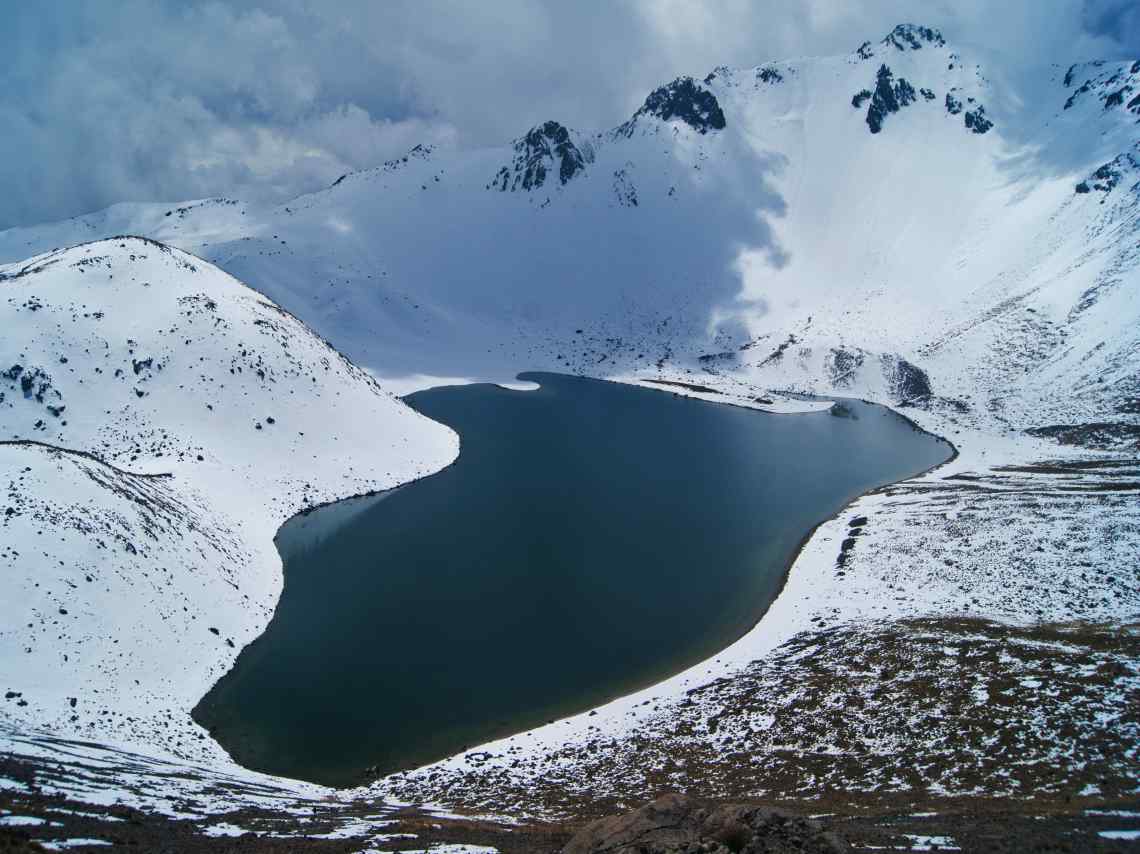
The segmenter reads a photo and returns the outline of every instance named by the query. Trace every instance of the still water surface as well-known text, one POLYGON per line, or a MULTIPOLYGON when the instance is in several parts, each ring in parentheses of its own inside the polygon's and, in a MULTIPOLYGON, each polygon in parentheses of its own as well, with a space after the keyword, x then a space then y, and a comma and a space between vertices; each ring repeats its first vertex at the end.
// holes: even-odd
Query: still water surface
POLYGON ((774 600, 796 547, 811 529, 860 493, 920 472, 949 458, 952 448, 884 408, 848 401, 851 416, 766 414, 608 382, 550 374, 523 374, 542 386, 524 393, 486 384, 427 390, 406 398, 420 412, 455 429, 462 439, 459 461, 440 473, 379 496, 342 501, 287 522, 276 538, 286 573, 283 595, 270 625, 195 709, 194 715, 243 766, 338 786, 358 783, 368 774, 406 768, 584 709, 670 675, 724 648, 750 628, 774 600))

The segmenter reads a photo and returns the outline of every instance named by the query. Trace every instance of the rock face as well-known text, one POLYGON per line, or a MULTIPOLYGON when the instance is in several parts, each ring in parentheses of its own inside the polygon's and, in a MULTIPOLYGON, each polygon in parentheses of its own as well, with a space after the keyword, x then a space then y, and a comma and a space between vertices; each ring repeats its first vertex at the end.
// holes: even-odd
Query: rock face
POLYGON ((901 51, 922 49, 924 44, 939 47, 945 46, 944 38, 939 30, 924 26, 912 24, 900 24, 881 41, 884 46, 890 46, 901 51))
POLYGON ((850 850, 835 835, 826 832, 815 822, 794 816, 781 810, 749 805, 715 805, 679 794, 668 794, 630 813, 601 819, 582 830, 563 848, 563 854, 686 854, 698 852, 713 854, 783 854, 788 851, 806 854, 830 854, 850 850))
MULTIPOLYGON (((1109 193, 1123 180, 1129 180, 1126 176, 1140 174, 1140 157, 1127 152, 1100 166, 1085 180, 1077 184, 1075 189, 1078 194, 1089 193, 1092 189, 1102 193, 1109 193)), ((1140 186, 1140 181, 1133 185, 1134 190, 1140 186)), ((1140 143, 1136 143, 1136 149, 1140 152, 1140 143)))
POLYGON ((1071 86, 1081 77, 1085 77, 1084 82, 1072 92, 1064 104, 1064 109, 1068 110, 1086 97, 1099 101, 1104 111, 1110 111, 1122 108, 1135 115, 1140 115, 1140 69, 1140 60, 1132 63, 1107 63, 1102 61, 1070 65, 1063 79, 1063 85, 1067 88, 1071 86))
POLYGON ((828 377, 836 388, 849 388, 853 382, 864 361, 864 353, 860 350, 853 350, 840 347, 832 348, 825 362, 828 377))
MULTIPOLYGON (((920 25, 910 24, 901 24, 896 27, 881 40, 880 45, 884 48, 892 48, 901 52, 921 50, 924 46, 937 47, 945 47, 946 43, 944 38, 939 30, 920 25)), ((876 54, 874 47, 870 41, 864 41, 855 52, 860 59, 865 60, 873 58, 876 54)))
POLYGON ((968 111, 964 114, 964 124, 967 129, 976 134, 984 134, 993 127, 993 123, 985 115, 985 111, 983 106, 979 105, 976 110, 968 111))
POLYGON ((554 120, 535 127, 514 143, 515 158, 512 164, 501 168, 490 185, 501 191, 533 190, 542 187, 551 171, 557 170, 560 184, 564 185, 585 168, 586 164, 593 161, 593 149, 587 144, 580 146, 576 144, 567 128, 554 120))
POLYGON ((654 116, 664 121, 680 120, 703 135, 712 130, 720 130, 726 127, 724 114, 714 94, 686 76, 678 78, 670 83, 655 90, 648 96, 644 104, 634 115, 632 120, 618 129, 627 136, 631 135, 637 119, 644 115, 654 116))
MULTIPOLYGON (((873 90, 865 87, 851 97, 852 108, 861 109, 867 104, 866 122, 871 134, 881 133, 887 116, 916 102, 919 94, 927 102, 937 100, 939 94, 933 89, 925 86, 917 88, 911 82, 901 77, 896 78, 887 63, 880 63, 873 90)), ((945 49, 946 43, 939 31, 928 27, 906 24, 898 26, 881 41, 881 48, 896 52, 919 51, 925 46, 945 49)), ((985 107, 970 96, 960 96, 955 86, 946 93, 944 102, 946 111, 951 116, 962 114, 965 128, 976 135, 984 134, 993 128, 993 121, 986 115, 985 107)), ((876 57, 876 51, 870 42, 864 42, 855 52, 862 61, 876 57)), ((951 52, 948 56, 948 70, 953 70, 960 61, 959 54, 951 52)), ((1073 68, 1065 78, 1071 81, 1073 68)))
POLYGON ((925 371, 900 357, 886 355, 882 356, 882 367, 892 398, 904 405, 911 405, 928 400, 932 394, 929 378, 925 371))
MULTIPOLYGON (((915 88, 906 80, 900 77, 896 82, 889 67, 884 64, 879 67, 874 92, 870 94, 870 103, 866 117, 866 122, 872 134, 876 134, 881 131, 885 117, 914 102, 916 97, 915 88)), ((852 98, 852 105, 858 109, 866 98, 866 89, 852 98)))

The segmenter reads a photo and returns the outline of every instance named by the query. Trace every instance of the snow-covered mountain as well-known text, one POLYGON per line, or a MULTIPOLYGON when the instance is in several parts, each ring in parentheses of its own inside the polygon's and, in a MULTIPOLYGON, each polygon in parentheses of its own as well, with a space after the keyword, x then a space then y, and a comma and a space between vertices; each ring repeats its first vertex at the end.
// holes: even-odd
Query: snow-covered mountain
POLYGON ((62 223, 0 233, 0 256, 7 259, 116 233, 142 233, 207 258, 304 318, 348 355, 404 388, 424 383, 415 376, 502 376, 522 367, 574 369, 603 374, 655 373, 660 366, 713 367, 762 384, 811 386, 897 400, 924 391, 1021 427, 1108 417, 1138 393, 1130 361, 1137 343, 1137 204, 1140 65, 1104 62, 1024 70, 950 41, 932 28, 905 25, 845 56, 772 63, 749 69, 717 68, 700 81, 682 77, 654 91, 631 119, 612 131, 585 135, 548 120, 502 148, 456 152, 420 147, 377 169, 346 175, 326 190, 271 208, 221 198, 174 205, 125 204, 62 223))
MULTIPOLYGON (((273 207, 220 198, 173 204, 123 204, 66 222, 0 231, 0 457, 8 497, 0 524, 0 648, 8 719, 222 761, 186 713, 271 615, 282 580, 271 537, 282 520, 305 505, 402 482, 444 466, 459 450, 455 435, 413 413, 375 383, 397 392, 455 378, 508 379, 521 370, 577 371, 615 379, 689 381, 747 402, 772 389, 812 390, 911 406, 920 424, 955 436, 961 469, 1037 459, 1054 449, 1025 431, 1084 445, 1136 445, 1140 422, 1140 61, 1020 68, 921 26, 904 25, 844 56, 795 60, 679 78, 653 91, 629 121, 601 134, 568 129, 553 117, 497 149, 448 151, 421 146, 375 169, 345 175, 326 189, 273 207)), ((830 584, 835 615, 852 596, 835 581, 830 546, 809 547, 814 583, 830 584)), ((951 614, 973 571, 968 543, 954 553, 957 578, 937 607, 951 614)), ((900 534, 904 512, 882 499, 884 540, 900 534)), ((1036 580, 1018 564, 998 587, 1032 590, 1036 580)), ((783 600, 787 633, 811 616, 783 600)), ((1072 562, 1062 543, 1050 555, 1050 578, 1072 562)), ((932 532, 946 514, 922 506, 932 532)), ((885 580, 864 596, 877 608, 885 580)))
POLYGON ((272 540, 280 523, 307 505, 389 487, 439 469, 459 452, 456 434, 406 407, 281 308, 211 265, 175 249, 136 237, 88 243, 0 268, 0 478, 6 490, 0 505, 0 654, 4 717, 66 734, 157 745, 182 756, 222 755, 187 713, 270 619, 281 589, 281 565, 272 540))

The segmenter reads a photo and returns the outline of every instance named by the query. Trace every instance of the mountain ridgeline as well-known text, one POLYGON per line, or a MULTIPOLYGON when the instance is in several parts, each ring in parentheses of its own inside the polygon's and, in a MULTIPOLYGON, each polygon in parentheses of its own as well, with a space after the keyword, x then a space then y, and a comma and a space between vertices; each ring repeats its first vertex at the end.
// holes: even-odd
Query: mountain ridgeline
POLYGON ((953 40, 928 25, 903 24, 846 55, 764 63, 753 68, 718 67, 700 79, 684 75, 652 91, 632 116, 609 130, 584 133, 550 118, 504 146, 470 151, 420 146, 376 168, 347 174, 326 189, 274 206, 218 198, 170 205, 125 204, 65 222, 0 233, 0 258, 18 259, 52 247, 119 233, 139 233, 193 252, 263 291, 381 377, 500 376, 520 367, 609 375, 725 371, 759 384, 833 390, 951 410, 966 417, 1027 429, 1043 417, 1062 422, 1125 417, 1140 391, 1128 354, 1139 338, 1137 301, 1140 62, 1094 62, 1027 68, 953 40), (923 395, 897 377, 900 364, 921 372, 923 395))

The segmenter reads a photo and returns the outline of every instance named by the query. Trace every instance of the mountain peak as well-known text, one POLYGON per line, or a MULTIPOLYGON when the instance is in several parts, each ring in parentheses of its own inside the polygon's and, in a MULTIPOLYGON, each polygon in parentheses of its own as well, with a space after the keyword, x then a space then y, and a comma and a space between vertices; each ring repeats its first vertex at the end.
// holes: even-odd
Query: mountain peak
POLYGON ((579 144, 575 141, 570 130, 558 122, 549 120, 534 127, 514 142, 515 157, 512 164, 501 168, 489 186, 504 191, 530 190, 540 188, 545 183, 548 173, 556 169, 560 183, 564 185, 594 160, 593 149, 588 143, 579 144))
POLYGON ((890 46, 901 51, 922 49, 926 45, 941 47, 945 46, 945 39, 939 30, 924 26, 909 23, 897 25, 881 42, 884 46, 890 46))
MULTIPOLYGON (((910 23, 905 23, 898 25, 879 42, 881 46, 903 52, 921 50, 924 46, 943 47, 947 44, 942 34, 938 29, 910 23)), ((869 59, 875 56, 875 52, 871 42, 865 40, 855 52, 862 59, 869 59)))
POLYGON ((641 116, 653 116, 664 121, 680 120, 702 134, 712 130, 721 130, 726 126, 723 112, 714 94, 689 76, 684 76, 654 90, 630 120, 619 128, 618 132, 626 136, 632 135, 634 123, 641 116))

